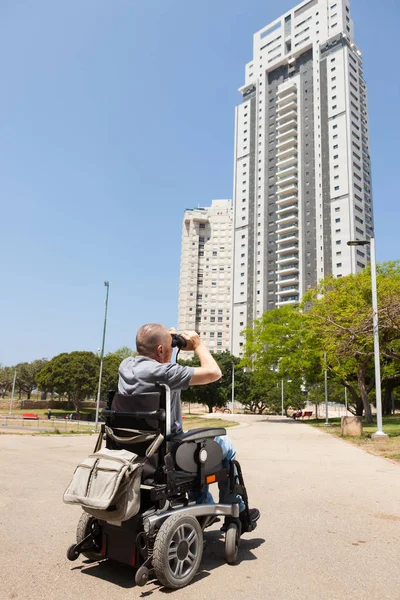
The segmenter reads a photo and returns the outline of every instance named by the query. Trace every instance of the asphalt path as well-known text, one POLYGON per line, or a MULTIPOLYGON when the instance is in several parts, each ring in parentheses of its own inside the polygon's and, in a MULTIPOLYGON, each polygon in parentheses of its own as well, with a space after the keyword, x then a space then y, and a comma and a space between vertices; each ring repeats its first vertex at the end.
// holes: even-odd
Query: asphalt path
MULTIPOLYGON (((384 459, 367 454, 358 448, 303 424, 287 420, 244 417, 242 426, 228 430, 241 461, 252 505, 261 509, 262 516, 257 529, 241 539, 238 563, 232 567, 225 563, 223 539, 217 525, 204 533, 208 543, 198 575, 187 588, 172 592, 174 597, 184 600, 236 600, 240 596, 253 600, 269 599, 273 600, 400 599, 400 489, 399 466, 384 459)), ((0 527, 2 556, 0 566, 0 600, 122 600, 147 597, 156 600, 169 594, 154 581, 141 588, 135 586, 132 568, 109 561, 91 563, 80 558, 73 564, 66 559, 66 548, 73 542, 80 509, 62 504, 62 495, 78 462, 92 451, 96 436, 37 436, 1 435, 0 440, 0 527)))

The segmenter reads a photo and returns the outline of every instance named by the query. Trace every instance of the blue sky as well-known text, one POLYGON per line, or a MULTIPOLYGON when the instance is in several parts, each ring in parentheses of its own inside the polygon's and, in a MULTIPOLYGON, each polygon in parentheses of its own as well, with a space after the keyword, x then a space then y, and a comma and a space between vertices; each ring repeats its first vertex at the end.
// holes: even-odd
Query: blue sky
MULTIPOLYGON (((106 352, 123 345, 134 345, 135 330, 144 322, 155 321, 176 325, 182 216, 185 208, 209 204, 212 199, 232 196, 234 106, 241 100, 237 88, 244 82, 244 64, 252 58, 252 34, 295 4, 292 0, 79 0, 3 0, 0 4, 0 44, 2 91, 0 98, 1 281, 0 308, 0 362, 10 365, 77 349, 97 350, 101 343, 105 278, 111 282, 106 352)), ((399 258, 399 83, 396 63, 400 10, 398 0, 385 0, 378 5, 372 0, 351 0, 357 42, 363 51, 369 99, 377 256, 379 261, 399 258)))

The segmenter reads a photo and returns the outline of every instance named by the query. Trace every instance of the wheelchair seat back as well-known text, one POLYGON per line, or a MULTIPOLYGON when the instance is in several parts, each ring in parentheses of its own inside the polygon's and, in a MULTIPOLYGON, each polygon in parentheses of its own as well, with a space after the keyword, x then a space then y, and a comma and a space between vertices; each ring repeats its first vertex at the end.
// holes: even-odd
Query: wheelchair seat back
MULTIPOLYGON (((114 435, 113 437, 107 436, 106 447, 112 449, 125 449, 136 453, 143 458, 152 440, 132 443, 131 440, 136 431, 137 433, 158 435, 163 429, 163 412, 160 392, 154 392, 134 395, 124 395, 117 393, 113 396, 110 407, 111 414, 105 416, 106 425, 111 428, 114 435), (123 438, 127 438, 125 442, 123 438)), ((155 473, 159 464, 159 453, 156 453, 145 465, 143 478, 149 477, 155 473)))

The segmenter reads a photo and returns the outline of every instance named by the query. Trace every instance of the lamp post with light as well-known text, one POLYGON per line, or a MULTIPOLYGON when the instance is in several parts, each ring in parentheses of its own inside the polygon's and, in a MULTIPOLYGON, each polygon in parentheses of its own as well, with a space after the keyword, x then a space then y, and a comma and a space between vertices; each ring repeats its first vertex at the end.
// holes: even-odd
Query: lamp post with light
POLYGON ((389 437, 383 432, 382 419, 381 381, 380 368, 379 332, 378 325, 378 313, 377 292, 376 269, 375 240, 373 237, 368 240, 362 240, 348 241, 347 245, 352 247, 355 246, 363 246, 370 245, 371 255, 370 259, 371 265, 372 302, 373 314, 374 357, 375 369, 376 402, 377 420, 377 430, 372 436, 372 438, 384 438, 389 437))

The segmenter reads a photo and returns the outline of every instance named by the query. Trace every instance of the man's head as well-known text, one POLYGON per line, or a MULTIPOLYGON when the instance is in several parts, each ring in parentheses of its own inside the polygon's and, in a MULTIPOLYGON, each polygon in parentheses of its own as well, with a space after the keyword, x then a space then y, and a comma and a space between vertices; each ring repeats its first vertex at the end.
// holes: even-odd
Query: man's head
POLYGON ((137 333, 136 340, 136 345, 138 354, 144 356, 154 359, 161 363, 167 363, 171 361, 172 353, 173 352, 171 344, 171 334, 167 328, 160 324, 151 323, 141 326, 137 333))

